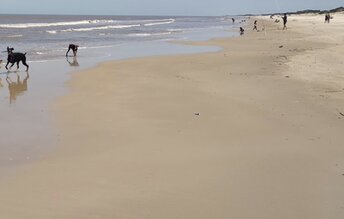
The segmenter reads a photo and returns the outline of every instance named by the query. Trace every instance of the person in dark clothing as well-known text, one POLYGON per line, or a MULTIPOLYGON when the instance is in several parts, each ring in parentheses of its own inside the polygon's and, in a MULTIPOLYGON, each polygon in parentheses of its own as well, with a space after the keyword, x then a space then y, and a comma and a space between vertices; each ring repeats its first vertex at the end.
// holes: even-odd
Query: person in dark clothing
POLYGON ((284 24, 283 29, 284 30, 288 29, 287 28, 287 24, 286 26, 287 22, 287 15, 286 12, 282 18, 283 20, 283 26, 284 24))
POLYGON ((258 32, 257 25, 257 20, 254 21, 254 26, 253 30, 257 30, 258 32))
POLYGON ((325 16, 325 23, 330 23, 330 21, 331 17, 329 13, 326 13, 325 16))
POLYGON ((241 26, 240 28, 240 35, 243 35, 244 34, 244 30, 241 26))

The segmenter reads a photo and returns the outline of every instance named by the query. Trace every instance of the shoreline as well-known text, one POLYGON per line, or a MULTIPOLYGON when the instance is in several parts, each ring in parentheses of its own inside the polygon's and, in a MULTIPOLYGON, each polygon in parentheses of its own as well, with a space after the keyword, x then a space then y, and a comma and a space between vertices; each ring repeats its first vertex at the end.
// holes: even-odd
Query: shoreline
MULTIPOLYGON (((342 119, 334 109, 344 107, 338 100, 343 100, 342 92, 326 92, 325 88, 332 87, 326 82, 319 84, 298 78, 298 72, 311 74, 329 60, 318 59, 316 66, 309 66, 307 61, 312 59, 307 52, 312 51, 319 57, 329 52, 339 58, 341 45, 331 42, 321 43, 309 39, 309 34, 297 32, 308 26, 302 23, 287 31, 277 31, 275 24, 270 24, 266 29, 268 34, 251 32, 243 37, 213 40, 196 44, 223 46, 224 51, 201 54, 151 57, 103 63, 97 67, 72 75, 72 80, 68 82, 70 93, 55 102, 52 111, 57 116, 55 122, 60 131, 60 147, 47 157, 23 167, 23 171, 0 182, 0 211, 6 218, 96 218, 230 218, 339 218, 343 217, 342 200, 342 172, 344 165, 342 149, 342 119)), ((335 75, 340 64, 329 68, 335 75)), ((335 37, 338 32, 330 32, 335 37)), ((336 83, 342 84, 338 77, 336 83)))
MULTIPOLYGON (((217 51, 221 48, 206 46, 198 46, 177 44, 173 42, 165 41, 152 41, 150 42, 137 42, 128 47, 126 44, 116 45, 108 47, 101 51, 101 56, 99 49, 89 49, 84 55, 81 51, 79 55, 74 61, 73 57, 69 57, 69 63, 63 59, 36 61, 28 62, 31 66, 29 74, 19 71, 17 75, 13 72, 9 73, 10 81, 15 83, 14 91, 9 90, 10 94, 4 93, 0 93, 2 106, 0 112, 8 116, 2 120, 0 127, 0 132, 5 136, 10 136, 11 138, 3 138, 0 142, 2 154, 0 156, 0 175, 5 172, 10 172, 9 168, 15 168, 38 159, 42 159, 47 155, 55 148, 59 138, 57 130, 52 124, 52 117, 50 113, 49 106, 55 99, 66 94, 69 89, 66 85, 73 74, 93 68, 103 63, 119 60, 126 60, 145 57, 166 56, 173 54, 190 54, 217 51), (21 133, 21 138, 12 138, 12 131, 16 129, 17 133, 21 133), (18 114, 23 108, 26 108, 25 113, 18 114), (17 83, 17 76, 19 76, 19 83, 17 83), (94 54, 89 57, 86 54, 94 54), (39 118, 40 122, 34 122, 39 118), (24 82, 27 77, 27 82, 24 82)), ((4 72, 0 79, 1 88, 6 88, 6 78, 4 72)))

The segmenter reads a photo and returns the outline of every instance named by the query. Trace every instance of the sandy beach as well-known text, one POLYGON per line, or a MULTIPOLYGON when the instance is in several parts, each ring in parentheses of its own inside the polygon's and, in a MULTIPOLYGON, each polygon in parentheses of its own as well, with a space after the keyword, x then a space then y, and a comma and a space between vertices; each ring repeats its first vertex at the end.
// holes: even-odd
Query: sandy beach
POLYGON ((322 15, 307 15, 289 16, 288 31, 283 31, 280 24, 276 24, 268 18, 260 17, 258 24, 259 32, 250 31, 254 18, 250 19, 244 36, 193 43, 200 46, 221 46, 223 51, 188 55, 160 56, 102 63, 95 68, 73 74, 72 79, 68 83, 69 93, 53 102, 50 109, 55 116, 54 123, 59 131, 59 145, 50 153, 39 159, 25 165, 0 181, 0 218, 14 219, 25 218, 29 219, 64 218, 68 219, 153 218, 161 219, 192 218, 233 218, 278 219, 302 218, 307 219, 344 218, 344 134, 344 75, 344 14, 336 14, 330 24, 325 24, 322 15))

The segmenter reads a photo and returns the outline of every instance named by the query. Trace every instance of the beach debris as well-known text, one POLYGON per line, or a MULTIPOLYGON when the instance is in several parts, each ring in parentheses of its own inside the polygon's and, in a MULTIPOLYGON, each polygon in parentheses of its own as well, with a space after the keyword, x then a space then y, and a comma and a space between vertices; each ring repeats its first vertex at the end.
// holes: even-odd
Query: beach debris
POLYGON ((276 57, 278 59, 283 59, 288 60, 288 57, 284 55, 281 55, 276 57))
POLYGON ((199 112, 195 112, 194 115, 196 116, 200 116, 200 113, 199 112))
POLYGON ((337 109, 336 109, 339 114, 344 117, 344 113, 343 113, 337 109))
POLYGON ((285 46, 281 45, 280 44, 279 48, 283 48, 285 46))
POLYGON ((289 78, 291 77, 288 75, 284 77, 289 78))

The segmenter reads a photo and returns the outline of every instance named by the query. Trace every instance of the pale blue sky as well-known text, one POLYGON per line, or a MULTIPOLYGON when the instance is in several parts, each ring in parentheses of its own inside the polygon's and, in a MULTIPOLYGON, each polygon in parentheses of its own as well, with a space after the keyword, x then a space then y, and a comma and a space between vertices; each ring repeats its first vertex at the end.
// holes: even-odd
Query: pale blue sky
POLYGON ((330 9, 344 5, 344 0, 9 0, 0 0, 0 13, 21 14, 74 14, 117 15, 225 15, 251 13, 260 13, 281 12, 308 9, 330 9))

